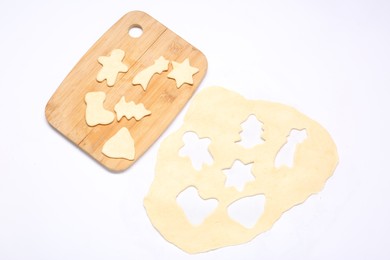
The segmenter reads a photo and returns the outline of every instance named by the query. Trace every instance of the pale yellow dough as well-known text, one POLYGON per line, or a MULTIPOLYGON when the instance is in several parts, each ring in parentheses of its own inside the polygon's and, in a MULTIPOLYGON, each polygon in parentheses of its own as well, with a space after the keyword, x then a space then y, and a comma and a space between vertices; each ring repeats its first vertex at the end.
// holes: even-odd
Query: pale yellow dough
POLYGON ((333 173, 338 162, 336 146, 327 131, 317 123, 291 107, 276 103, 246 99, 234 92, 218 87, 209 87, 195 96, 184 119, 184 123, 181 128, 163 140, 158 153, 155 178, 144 201, 144 205, 151 222, 164 238, 189 253, 198 253, 226 246, 246 243, 264 231, 269 230, 285 211, 305 201, 309 196, 322 190, 327 180, 333 173), (217 199, 219 203, 215 210, 208 215, 202 224, 194 226, 188 220, 182 208, 178 205, 176 198, 182 191, 191 186, 195 187, 203 199, 217 199), (194 169, 189 158, 179 156, 179 150, 184 146, 183 135, 189 131, 193 131, 201 138, 210 138, 211 142, 208 148, 214 160, 213 164, 198 171, 194 169), (228 216, 228 206, 244 197, 260 195, 265 195, 264 211, 252 228, 245 227, 228 216), (274 168, 274 160, 279 150, 286 142, 291 129, 305 129, 308 137, 296 146, 293 167, 274 168), (253 163, 252 172, 255 179, 246 183, 241 192, 234 188, 225 186, 226 177, 222 170, 230 167, 236 159, 246 164, 253 163), (262 143, 247 149, 238 143, 240 139, 241 124, 253 113, 263 124, 262 143))
POLYGON ((121 100, 115 105, 114 109, 117 115, 117 121, 121 121, 120 120, 124 115, 129 121, 133 116, 137 121, 141 119, 145 116, 149 115, 152 113, 150 111, 146 109, 142 103, 138 104, 136 104, 132 101, 131 101, 127 103, 124 96, 122 96, 121 100))
POLYGON ((134 140, 133 139, 129 131, 126 127, 122 127, 120 130, 105 143, 102 149, 102 153, 107 156, 111 158, 116 158, 120 159, 121 158, 123 159, 134 160, 135 156, 134 140))
POLYGON ((103 66, 99 72, 98 71, 97 80, 99 82, 103 82, 101 81, 107 80, 107 84, 110 88, 111 87, 115 84, 117 77, 118 73, 123 72, 127 72, 129 68, 121 61, 124 59, 125 53, 123 50, 119 49, 115 49, 111 52, 110 56, 101 56, 98 58, 98 62, 103 66))
POLYGON ((104 125, 112 123, 114 121, 115 117, 114 113, 105 109, 103 105, 105 100, 106 96, 105 92, 88 92, 85 97, 85 101, 87 105, 86 108, 86 121, 89 126, 95 126, 99 124, 103 124, 104 125))
POLYGON ((172 61, 173 69, 168 75, 167 77, 170 78, 175 79, 177 88, 179 88, 185 83, 192 85, 193 83, 193 75, 199 72, 199 69, 191 66, 188 58, 181 63, 177 63, 179 62, 172 61))
POLYGON ((156 60, 155 60, 154 64, 139 72, 134 78, 132 82, 133 86, 138 84, 142 86, 145 91, 147 87, 149 82, 153 76, 153 75, 157 73, 159 74, 169 69, 168 68, 169 60, 167 60, 162 56, 160 56, 160 58, 156 60))

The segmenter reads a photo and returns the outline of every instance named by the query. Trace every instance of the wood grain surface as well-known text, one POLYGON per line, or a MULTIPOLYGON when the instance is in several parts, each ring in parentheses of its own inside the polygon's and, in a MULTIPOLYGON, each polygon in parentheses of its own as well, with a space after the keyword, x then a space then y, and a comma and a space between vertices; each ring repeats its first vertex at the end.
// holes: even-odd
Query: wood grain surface
POLYGON ((200 51, 164 26, 146 13, 139 11, 134 11, 126 14, 105 33, 85 54, 60 85, 47 104, 45 113, 48 121, 53 127, 111 171, 122 171, 132 165, 156 140, 168 126, 191 97, 205 75, 207 68, 207 61, 205 57, 200 51), (151 111, 151 115, 138 121, 133 118, 129 120, 123 117, 118 123, 116 119, 113 123, 106 125, 88 126, 85 119, 86 104, 84 99, 87 92, 102 91, 106 93, 105 110, 114 111, 114 107, 124 95, 127 102, 143 103, 146 108, 151 111), (135 85, 131 83, 136 74, 154 63, 154 61, 161 56, 170 61, 182 62, 188 57, 192 66, 198 68, 199 72, 193 76, 193 85, 185 84, 177 89, 175 80, 167 77, 168 73, 173 69, 170 62, 168 71, 153 76, 145 92, 141 85, 135 85), (122 127, 128 128, 135 142, 135 160, 109 158, 101 152, 103 144, 122 127), (98 62, 98 56, 109 56, 113 49, 120 49, 126 52, 123 62, 129 67, 128 73, 119 73, 114 87, 108 87, 105 81, 99 83, 95 78, 102 67, 98 62), (141 27, 144 33, 138 38, 134 38, 129 35, 129 29, 135 26, 141 27))

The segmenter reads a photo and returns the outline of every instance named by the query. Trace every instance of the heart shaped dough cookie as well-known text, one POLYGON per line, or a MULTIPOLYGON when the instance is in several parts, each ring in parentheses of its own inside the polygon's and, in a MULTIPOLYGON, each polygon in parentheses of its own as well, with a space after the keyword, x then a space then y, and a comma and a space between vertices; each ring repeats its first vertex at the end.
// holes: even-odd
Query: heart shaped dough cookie
POLYGON ((338 158, 336 147, 328 132, 317 123, 291 107, 276 103, 254 100, 248 100, 233 92, 219 87, 211 87, 200 92, 192 101, 181 128, 166 138, 162 143, 158 154, 155 178, 144 201, 144 206, 153 225, 167 240, 189 253, 198 253, 230 245, 245 243, 272 227, 285 211, 303 202, 311 195, 320 191, 337 166, 338 158), (191 224, 176 200, 178 195, 189 187, 195 187, 203 199, 217 199, 218 206, 198 225, 191 224), (228 213, 228 206, 245 197, 260 195, 266 196, 264 209, 253 228, 248 228, 231 218, 228 213), (213 163, 209 165, 204 164, 200 171, 194 168, 189 157, 179 156, 179 150, 184 146, 183 135, 190 131, 195 133, 201 138, 209 138, 211 141, 208 149, 213 158, 213 163), (239 190, 233 187, 226 187, 226 176, 223 171, 230 167, 237 159, 246 165, 252 163, 251 169, 254 179, 239 190), (262 143, 247 148, 240 144, 241 123, 245 121, 251 114, 263 123, 262 143), (275 159, 287 140, 292 130, 306 130, 306 136, 296 144, 292 167, 275 165, 275 159))

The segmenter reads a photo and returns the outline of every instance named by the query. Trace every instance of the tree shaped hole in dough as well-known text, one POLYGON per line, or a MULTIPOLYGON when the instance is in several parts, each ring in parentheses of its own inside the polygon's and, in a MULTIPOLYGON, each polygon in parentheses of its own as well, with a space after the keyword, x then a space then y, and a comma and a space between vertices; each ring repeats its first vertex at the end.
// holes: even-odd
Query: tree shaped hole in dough
POLYGON ((121 129, 104 144, 102 149, 102 153, 108 157, 112 158, 134 160, 135 156, 135 152, 134 141, 129 131, 126 127, 122 127, 121 129))
POLYGON ((106 94, 103 92, 90 92, 85 95, 86 109, 86 121, 89 126, 95 126, 99 124, 103 124, 104 125, 112 123, 114 121, 115 117, 114 113, 105 109, 103 105, 106 97, 106 94))
POLYGON ((246 148, 251 148, 256 145, 261 144, 265 141, 262 138, 262 133, 263 131, 262 126, 262 122, 257 119, 254 115, 250 115, 241 125, 242 127, 242 131, 240 132, 241 140, 237 142, 239 144, 246 148))
POLYGON ((119 102, 115 105, 114 109, 117 115, 117 121, 120 121, 120 119, 125 116, 129 121, 133 116, 137 121, 139 120, 143 118, 143 117, 151 114, 151 111, 147 110, 142 103, 138 104, 136 104, 132 101, 131 101, 127 103, 124 96, 123 95, 119 102))
POLYGON ((107 80, 107 84, 110 88, 111 87, 115 84, 117 77, 118 73, 122 72, 123 73, 128 71, 128 66, 121 62, 124 59, 125 53, 123 50, 119 49, 115 49, 111 52, 110 56, 101 56, 98 58, 98 62, 103 66, 97 75, 97 81, 100 82, 107 80))
POLYGON ((149 191, 144 200, 144 205, 151 222, 164 238, 186 252, 193 253, 203 252, 226 246, 245 243, 271 228, 284 212, 303 202, 310 196, 322 190, 328 178, 333 174, 338 162, 337 149, 332 139, 325 129, 313 120, 291 107, 277 103, 246 99, 234 92, 218 87, 209 87, 198 93, 193 99, 184 118, 184 123, 177 131, 168 136, 162 142, 158 153, 155 177, 149 191), (213 198, 219 201, 217 206, 200 225, 195 226, 190 223, 176 199, 179 194, 188 187, 195 187, 202 198, 213 198), (179 156, 179 151, 183 146, 183 136, 188 130, 210 138, 211 142, 208 148, 214 160, 212 165, 196 171, 188 158, 179 156), (229 216, 227 207, 242 199, 261 194, 265 196, 264 212, 248 228, 229 216), (307 135, 305 141, 296 146, 293 167, 275 167, 274 162, 277 154, 286 141, 291 129, 306 129, 307 135), (225 186, 226 177, 222 170, 231 166, 236 159, 244 163, 253 162, 252 171, 254 179, 246 184, 241 191, 225 186), (263 124, 262 144, 247 149, 236 142, 240 140, 241 125, 253 113, 263 124))

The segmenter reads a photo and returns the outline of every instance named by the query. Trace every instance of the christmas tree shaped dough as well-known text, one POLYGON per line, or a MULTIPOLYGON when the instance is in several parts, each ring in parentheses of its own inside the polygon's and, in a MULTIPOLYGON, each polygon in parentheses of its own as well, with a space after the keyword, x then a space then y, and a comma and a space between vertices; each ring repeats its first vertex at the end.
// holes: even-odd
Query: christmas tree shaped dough
POLYGON ((130 160, 134 160, 135 156, 135 152, 134 141, 129 131, 126 127, 122 127, 118 132, 105 143, 102 149, 102 153, 107 156, 111 158, 116 158, 120 159, 121 158, 130 160))
POLYGON ((131 101, 127 103, 124 96, 122 96, 121 100, 116 104, 114 109, 117 114, 117 120, 120 121, 120 120, 124 115, 129 121, 133 116, 137 121, 141 119, 145 116, 149 115, 152 113, 150 111, 146 109, 142 103, 138 104, 136 104, 132 101, 131 101))

